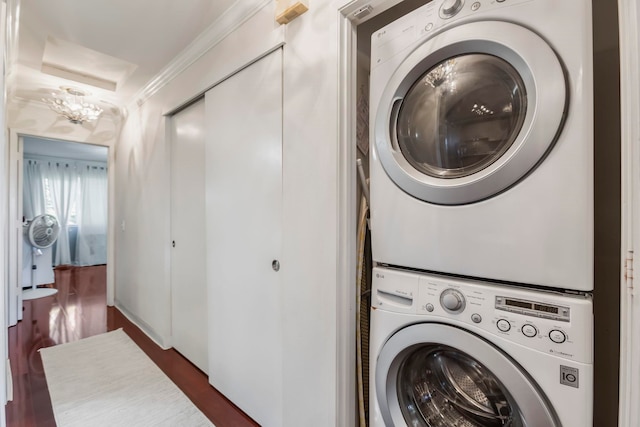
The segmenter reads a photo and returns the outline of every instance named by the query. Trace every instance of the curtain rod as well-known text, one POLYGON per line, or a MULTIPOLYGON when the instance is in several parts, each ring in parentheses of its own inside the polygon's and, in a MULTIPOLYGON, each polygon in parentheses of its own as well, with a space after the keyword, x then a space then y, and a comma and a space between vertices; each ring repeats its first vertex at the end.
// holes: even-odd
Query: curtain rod
POLYGON ((65 159, 58 157, 53 157, 34 155, 29 155, 24 157, 24 161, 29 161, 54 163, 58 164, 74 165, 82 167, 87 166, 95 168, 103 168, 106 170, 108 169, 108 165, 104 162, 93 161, 72 159, 65 159))

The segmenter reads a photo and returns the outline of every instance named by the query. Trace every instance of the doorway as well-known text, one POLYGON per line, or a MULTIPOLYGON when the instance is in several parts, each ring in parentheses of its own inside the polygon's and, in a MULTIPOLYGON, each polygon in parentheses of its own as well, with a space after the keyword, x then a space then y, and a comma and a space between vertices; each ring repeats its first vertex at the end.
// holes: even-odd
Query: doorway
POLYGON ((15 226, 9 230, 10 259, 8 307, 9 327, 22 319, 22 301, 23 289, 41 286, 55 288, 54 268, 60 268, 105 265, 107 288, 107 303, 113 300, 113 288, 108 259, 113 240, 109 221, 113 178, 109 168, 113 155, 107 146, 52 139, 12 132, 10 140, 11 148, 10 171, 10 219, 15 226), (25 233, 34 218, 44 214, 52 215, 58 222, 58 236, 51 248, 35 249, 25 233))

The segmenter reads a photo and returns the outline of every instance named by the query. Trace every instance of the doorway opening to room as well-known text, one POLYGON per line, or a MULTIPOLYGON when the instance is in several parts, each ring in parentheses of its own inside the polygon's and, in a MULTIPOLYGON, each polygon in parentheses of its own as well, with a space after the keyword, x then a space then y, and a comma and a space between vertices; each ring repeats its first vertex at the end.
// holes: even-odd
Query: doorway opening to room
POLYGON ((103 146, 44 139, 33 137, 23 137, 22 188, 22 223, 24 229, 21 276, 22 298, 26 300, 49 294, 42 287, 56 290, 56 271, 107 265, 108 196, 108 148, 103 146))
MULTIPOLYGON (((107 262, 112 231, 109 226, 109 148, 105 146, 11 133, 10 201, 11 223, 16 225, 10 229, 10 261, 8 301, 9 327, 23 318, 27 301, 32 301, 59 293, 54 299, 59 302, 66 302, 79 296, 84 289, 69 289, 69 277, 93 277, 87 282, 102 283, 100 294, 101 305, 106 309, 108 298, 107 262)), ((67 316, 74 316, 73 308, 59 312, 67 316)))

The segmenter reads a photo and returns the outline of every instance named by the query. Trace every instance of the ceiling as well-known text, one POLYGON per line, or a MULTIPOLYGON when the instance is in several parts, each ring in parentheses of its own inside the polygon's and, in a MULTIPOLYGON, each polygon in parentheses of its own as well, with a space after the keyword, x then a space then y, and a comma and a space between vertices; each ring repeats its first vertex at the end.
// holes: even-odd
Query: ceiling
POLYGON ((103 146, 71 142, 25 136, 23 140, 24 146, 23 150, 25 157, 36 156, 54 157, 58 158, 80 160, 96 162, 107 163, 108 148, 103 146))
POLYGON ((237 0, 95 0, 89 1, 67 0, 21 0, 19 9, 18 46, 13 79, 9 80, 9 93, 19 99, 39 101, 61 87, 75 87, 91 93, 86 100, 97 103, 107 111, 117 111, 131 102, 134 96, 205 30, 217 20, 237 0))

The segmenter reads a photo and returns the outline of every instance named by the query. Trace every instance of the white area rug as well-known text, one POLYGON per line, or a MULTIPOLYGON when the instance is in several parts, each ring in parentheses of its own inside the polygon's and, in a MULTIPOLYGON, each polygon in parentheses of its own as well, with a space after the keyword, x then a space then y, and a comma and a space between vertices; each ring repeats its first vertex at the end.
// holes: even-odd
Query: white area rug
POLYGON ((115 331, 74 342, 46 348, 40 350, 55 417, 58 427, 76 426, 80 427, 119 426, 125 427, 168 426, 214 426, 180 390, 121 329, 115 331))

